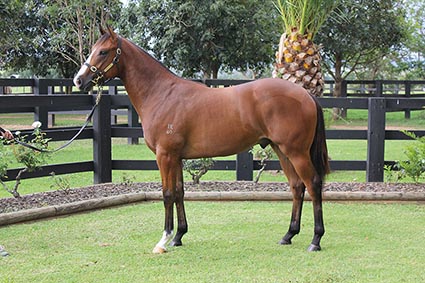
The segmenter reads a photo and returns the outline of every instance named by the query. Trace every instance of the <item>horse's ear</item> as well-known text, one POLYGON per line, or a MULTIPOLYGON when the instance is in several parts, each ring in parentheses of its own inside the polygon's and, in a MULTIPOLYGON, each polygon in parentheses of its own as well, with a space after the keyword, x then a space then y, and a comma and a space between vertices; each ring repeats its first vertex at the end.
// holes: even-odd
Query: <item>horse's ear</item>
POLYGON ((106 33, 102 25, 103 24, 99 24, 98 26, 100 34, 103 35, 106 33))
POLYGON ((112 28, 108 25, 107 27, 109 35, 111 36, 112 40, 115 40, 117 37, 116 33, 114 32, 112 28))

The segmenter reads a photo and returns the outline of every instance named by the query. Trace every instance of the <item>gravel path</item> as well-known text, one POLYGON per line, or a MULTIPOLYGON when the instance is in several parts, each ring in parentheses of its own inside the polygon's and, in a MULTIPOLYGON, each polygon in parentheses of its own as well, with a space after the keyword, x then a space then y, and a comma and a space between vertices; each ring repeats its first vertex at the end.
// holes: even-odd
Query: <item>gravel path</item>
MULTIPOLYGON (((118 184, 111 184, 95 185, 86 187, 67 190, 62 190, 26 195, 18 199, 12 198, 13 197, 0 199, 0 213, 12 212, 22 210, 76 202, 77 201, 93 199, 124 194, 142 192, 152 192, 161 190, 161 184, 156 183, 135 183, 130 185, 118 184)), ((230 192, 234 191, 245 192, 264 192, 289 191, 289 187, 287 183, 272 183, 264 182, 256 184, 252 182, 201 182, 200 186, 189 183, 185 183, 185 191, 222 192, 230 192)), ((397 183, 331 183, 325 183, 324 191, 343 192, 409 192, 425 192, 425 184, 397 183)))

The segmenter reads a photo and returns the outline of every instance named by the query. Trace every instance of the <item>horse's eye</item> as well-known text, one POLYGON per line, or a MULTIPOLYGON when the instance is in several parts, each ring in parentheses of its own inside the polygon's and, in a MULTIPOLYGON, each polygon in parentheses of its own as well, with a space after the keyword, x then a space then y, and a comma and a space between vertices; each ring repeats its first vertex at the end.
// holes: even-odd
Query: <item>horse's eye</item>
POLYGON ((99 53, 99 55, 104 56, 105 56, 109 53, 108 52, 107 50, 101 50, 99 53))

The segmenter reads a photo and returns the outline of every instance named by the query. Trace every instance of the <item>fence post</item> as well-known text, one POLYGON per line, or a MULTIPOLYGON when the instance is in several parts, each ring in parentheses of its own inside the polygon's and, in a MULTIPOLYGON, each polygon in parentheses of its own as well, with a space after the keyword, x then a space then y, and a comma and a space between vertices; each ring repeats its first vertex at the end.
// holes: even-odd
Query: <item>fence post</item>
POLYGON ((368 139, 367 148, 367 159, 366 182, 383 182, 384 178, 384 161, 385 139, 385 127, 386 107, 385 98, 368 98, 368 131, 367 135, 368 139))
POLYGON ((375 97, 382 97, 383 95, 383 81, 381 80, 376 80, 375 83, 375 88, 376 86, 375 93, 375 97))
POLYGON ((112 182, 112 165, 111 142, 111 96, 107 95, 103 95, 94 114, 93 121, 93 149, 94 171, 94 184, 112 182))
MULTIPOLYGON (((108 86, 108 94, 111 95, 116 95, 117 93, 117 87, 113 85, 109 85, 111 86, 108 86)), ((111 110, 111 121, 113 124, 117 124, 118 122, 118 116, 117 114, 113 114, 111 110)))
MULTIPOLYGON (((346 80, 342 80, 341 85, 341 97, 347 98, 347 92, 348 84, 346 80)), ((346 119, 347 117, 347 108, 342 108, 341 110, 341 114, 340 114, 343 119, 346 119)))
POLYGON ((251 152, 247 151, 240 153, 237 155, 236 164, 236 177, 237 181, 252 181, 253 179, 253 156, 251 152))
MULTIPOLYGON (((47 129, 48 127, 48 111, 46 107, 42 107, 36 106, 34 109, 34 121, 38 121, 42 123, 41 129, 47 129)), ((45 79, 34 79, 34 85, 33 89, 34 95, 47 95, 48 93, 48 85, 45 79)))
MULTIPOLYGON (((404 82, 405 90, 405 96, 406 98, 410 98, 411 96, 411 85, 410 81, 406 81, 404 82)), ((410 109, 406 109, 405 112, 405 119, 410 119, 411 117, 411 113, 410 109)))
MULTIPOLYGON (((129 103, 128 112, 128 118, 127 116, 128 122, 128 127, 141 127, 139 123, 139 118, 138 114, 135 109, 131 103, 129 103)), ((139 144, 139 138, 128 138, 128 144, 139 144)))

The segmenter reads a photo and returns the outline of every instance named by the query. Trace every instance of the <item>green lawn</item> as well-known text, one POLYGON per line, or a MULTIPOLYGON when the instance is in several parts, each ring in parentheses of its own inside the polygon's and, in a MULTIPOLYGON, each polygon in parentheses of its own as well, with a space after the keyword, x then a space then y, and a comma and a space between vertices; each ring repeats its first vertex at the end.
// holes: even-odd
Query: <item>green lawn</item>
MULTIPOLYGON (((411 119, 404 119, 404 112, 390 112, 386 113, 386 127, 401 127, 405 129, 424 129, 425 125, 425 111, 411 111, 411 119)), ((336 121, 331 121, 330 116, 333 110, 329 109, 325 109, 325 117, 327 124, 331 129, 333 125, 334 126, 345 126, 349 128, 353 126, 360 127, 367 127, 368 123, 368 110, 350 109, 347 112, 347 118, 336 121)))
POLYGON ((0 258, 0 282, 199 282, 371 282, 425 282, 425 249, 421 240, 425 238, 425 205, 395 204, 324 203, 326 233, 322 241, 323 251, 309 254, 306 250, 311 240, 313 228, 311 202, 306 202, 301 233, 294 240, 292 246, 281 246, 276 243, 288 228, 291 204, 287 202, 190 202, 186 203, 190 232, 183 238, 184 246, 170 249, 165 255, 155 255, 150 252, 162 234, 163 220, 163 205, 159 202, 147 202, 133 205, 6 227, 0 229, 1 244, 10 252, 10 257, 0 258))

